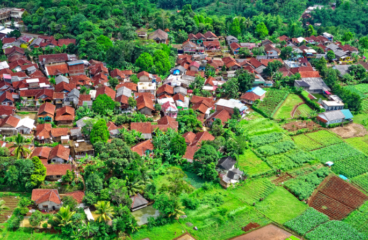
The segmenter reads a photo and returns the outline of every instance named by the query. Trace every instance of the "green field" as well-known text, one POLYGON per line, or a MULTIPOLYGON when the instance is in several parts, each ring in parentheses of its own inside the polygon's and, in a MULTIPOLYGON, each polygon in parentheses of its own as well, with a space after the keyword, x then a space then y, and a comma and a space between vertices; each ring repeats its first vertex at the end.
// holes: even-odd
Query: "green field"
POLYGON ((0 239, 7 240, 59 240, 66 239, 58 236, 60 235, 56 234, 52 234, 42 233, 32 232, 32 229, 28 228, 21 228, 16 231, 8 231, 7 227, 7 223, 2 225, 0 223, 0 229, 3 231, 0 231, 0 239), (2 226, 6 226, 3 229, 2 226))
POLYGON ((266 118, 260 118, 251 121, 243 120, 240 121, 241 132, 242 131, 244 135, 251 136, 261 135, 263 134, 277 132, 285 132, 285 130, 275 122, 266 118))
POLYGON ((362 103, 362 108, 363 112, 368 113, 368 98, 367 98, 363 100, 362 103))
POLYGON ((302 134, 300 135, 294 136, 293 139, 296 145, 302 149, 306 151, 311 151, 323 147, 322 145, 306 136, 307 135, 302 134))
POLYGON ((248 149, 243 153, 243 154, 238 157, 238 161, 239 167, 247 176, 251 177, 259 175, 268 173, 273 170, 268 166, 268 164, 261 160, 252 150, 248 149))
POLYGON ((361 189, 367 193, 368 193, 368 173, 366 173, 355 177, 351 179, 352 184, 359 187, 361 189))
POLYGON ((349 145, 345 143, 339 143, 341 144, 337 144, 313 151, 311 153, 315 158, 321 161, 321 163, 327 163, 325 162, 330 161, 334 162, 348 158, 353 156, 362 154, 362 153, 349 145))
POLYGON ((308 208, 308 205, 303 202, 299 201, 297 198, 282 187, 277 187, 275 191, 268 196, 265 200, 257 204, 256 208, 265 215, 272 220, 280 224, 283 224, 288 221, 298 216, 308 208))
POLYGON ((352 146, 357 149, 368 155, 368 135, 364 136, 366 137, 358 137, 346 139, 345 141, 352 146))
POLYGON ((360 96, 362 97, 360 98, 366 98, 368 95, 368 84, 358 84, 356 85, 349 85, 344 87, 344 88, 348 89, 352 92, 356 93, 360 96))
POLYGON ((243 185, 231 190, 231 192, 234 196, 236 198, 243 202, 244 202, 251 205, 257 202, 261 199, 259 198, 264 198, 271 194, 275 189, 275 186, 269 179, 265 178, 260 178, 262 179, 250 180, 242 184, 243 185))
POLYGON ((341 143, 344 141, 341 139, 335 134, 325 130, 315 132, 306 134, 306 136, 310 138, 316 142, 324 146, 329 146, 334 144, 341 143))
POLYGON ((275 119, 288 119, 292 118, 291 114, 294 107, 295 106, 303 102, 303 101, 298 95, 294 94, 289 94, 285 101, 277 111, 274 116, 275 119))
POLYGON ((368 115, 367 113, 364 113, 360 114, 354 115, 354 123, 361 124, 368 130, 368 115))
POLYGON ((288 91, 275 89, 269 89, 266 94, 265 98, 255 107, 262 111, 263 111, 264 114, 269 117, 273 117, 277 110, 282 104, 289 94, 288 91))

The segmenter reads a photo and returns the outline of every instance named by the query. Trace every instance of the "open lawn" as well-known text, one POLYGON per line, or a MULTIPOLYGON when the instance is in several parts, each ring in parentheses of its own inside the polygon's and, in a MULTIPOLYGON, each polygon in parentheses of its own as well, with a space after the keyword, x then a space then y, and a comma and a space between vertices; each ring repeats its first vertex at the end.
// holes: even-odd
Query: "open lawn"
POLYGON ((353 119, 354 121, 354 123, 361 124, 368 130, 368 114, 366 113, 362 113, 364 114, 360 114, 354 115, 353 119))
POLYGON ((267 173, 273 170, 268 166, 268 164, 260 159, 252 150, 248 149, 244 152, 245 153, 238 157, 238 162, 240 169, 246 173, 249 177, 255 176, 267 173))
POLYGON ((275 122, 271 120, 264 118, 260 118, 251 121, 243 120, 240 121, 240 128, 241 126, 243 132, 249 136, 253 136, 258 135, 275 132, 285 132, 285 130, 275 122))
POLYGON ((296 118, 300 116, 305 117, 310 117, 310 116, 313 111, 307 104, 303 104, 299 106, 296 111, 294 115, 294 118, 296 118))
POLYGON ((283 224, 288 221, 298 216, 304 212, 309 206, 303 202, 299 201, 295 196, 282 187, 276 187, 276 190, 272 193, 263 201, 256 204, 256 208, 266 216, 272 220, 280 224, 283 224))
POLYGON ((291 114, 294 107, 299 104, 303 102, 303 101, 298 95, 294 94, 289 94, 285 101, 277 111, 274 116, 275 119, 287 119, 292 118, 291 114))

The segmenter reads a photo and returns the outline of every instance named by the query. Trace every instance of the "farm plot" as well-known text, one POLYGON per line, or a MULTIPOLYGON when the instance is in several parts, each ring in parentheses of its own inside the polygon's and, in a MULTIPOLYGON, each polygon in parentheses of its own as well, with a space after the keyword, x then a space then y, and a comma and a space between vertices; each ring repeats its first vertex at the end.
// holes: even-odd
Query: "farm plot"
POLYGON ((350 90, 352 92, 356 93, 362 98, 366 98, 368 93, 368 84, 359 84, 355 85, 351 85, 343 87, 346 88, 350 90))
POLYGON ((266 158, 268 164, 274 168, 275 169, 280 170, 283 172, 287 171, 294 168, 298 166, 298 164, 297 164, 290 159, 290 158, 283 154, 280 154, 272 156, 266 158))
POLYGON ((258 119, 250 121, 243 120, 240 122, 240 126, 244 134, 250 137, 252 136, 259 135, 276 132, 282 132, 286 131, 282 129, 278 124, 271 120, 264 118, 260 118, 262 119, 258 119))
POLYGON ((321 161, 321 163, 325 163, 329 161, 335 162, 341 160, 357 155, 361 155, 362 153, 349 145, 345 143, 340 143, 342 144, 337 144, 313 151, 311 153, 315 158, 321 161))
POLYGON ((0 223, 4 223, 7 219, 7 215, 8 216, 12 215, 13 210, 16 208, 19 201, 19 197, 13 196, 2 196, 1 198, 0 196, 0 200, 4 200, 5 202, 5 206, 6 206, 10 209, 5 211, 0 215, 0 223))
POLYGON ((289 94, 288 96, 281 106, 277 111, 274 116, 275 119, 289 119, 293 117, 291 114, 294 109, 294 107, 298 105, 299 104, 303 103, 303 101, 298 95, 294 94, 289 94))
POLYGON ((324 146, 329 146, 334 144, 341 143, 344 141, 341 139, 335 134, 325 130, 322 130, 320 131, 306 134, 306 136, 307 136, 313 140, 324 146))
POLYGON ((288 157, 294 162, 299 165, 301 165, 305 163, 309 163, 316 159, 310 154, 302 150, 298 149, 294 149, 285 154, 288 157))
POLYGON ((345 140, 348 144, 354 147, 359 150, 368 155, 368 137, 358 137, 354 138, 350 138, 345 140))
POLYGON ((285 189, 282 187, 277 187, 275 191, 268 196, 265 200, 258 203, 256 207, 259 211, 272 220, 280 224, 283 224, 288 221, 298 216, 309 207, 303 202, 301 202, 285 189))
POLYGON ((249 139, 253 147, 257 148, 263 145, 270 144, 276 142, 277 142, 283 139, 285 135, 283 133, 275 132, 276 133, 271 133, 254 136, 250 137, 249 139))
POLYGON ((239 168, 246 173, 249 177, 253 177, 271 172, 272 170, 267 163, 261 160, 252 150, 248 149, 243 153, 243 154, 238 157, 238 160, 239 168))
POLYGON ((269 117, 272 117, 281 105, 288 95, 288 91, 275 89, 271 89, 267 91, 266 96, 260 103, 256 106, 255 107, 260 110, 269 117))
POLYGON ((299 106, 296 110, 293 117, 295 118, 302 117, 310 117, 312 112, 314 111, 306 104, 303 104, 299 106))
POLYGON ((365 155, 361 153, 352 157, 344 159, 345 160, 337 161, 332 167, 332 171, 336 173, 337 174, 341 174, 349 178, 352 178, 357 176, 366 172, 368 172, 368 156, 365 155))
POLYGON ((335 239, 342 240, 365 240, 367 236, 365 236, 365 234, 359 232, 353 227, 347 223, 339 221, 329 221, 329 222, 322 224, 312 231, 306 234, 306 238, 309 240, 337 240, 335 239))
POLYGON ((363 174, 355 177, 351 179, 352 184, 363 190, 367 193, 368 193, 368 173, 364 174, 363 174))
POLYGON ((309 231, 313 229, 323 223, 327 222, 330 218, 328 216, 324 214, 319 212, 313 208, 308 208, 303 214, 285 223, 284 225, 294 231, 301 235, 305 234, 309 231))
POLYGON ((292 193, 301 200, 304 200, 310 197, 310 196, 318 185, 328 176, 330 172, 328 168, 321 168, 314 172, 308 174, 304 176, 301 176, 286 182, 285 187, 292 193))
POLYGON ((248 204, 252 204, 259 201, 261 198, 265 198, 275 190, 275 185, 271 183, 270 179, 264 178, 260 178, 262 179, 257 179, 253 181, 249 181, 247 182, 242 186, 240 186, 232 190, 231 189, 231 193, 235 196, 234 197, 248 204))
POLYGON ((270 156, 286 152, 296 147, 293 141, 290 140, 288 141, 277 142, 269 145, 262 146, 257 149, 258 152, 264 156, 270 156))
POLYGON ((296 145, 306 151, 311 151, 323 147, 322 145, 306 136, 307 135, 302 134, 300 135, 294 136, 293 139, 296 145))
POLYGON ((343 221, 349 224, 359 231, 364 233, 364 234, 368 235, 368 213, 367 209, 368 203, 367 201, 363 206, 353 212, 346 218, 343 221))
POLYGON ((368 97, 366 100, 365 98, 362 102, 362 108, 363 112, 368 113, 368 97))

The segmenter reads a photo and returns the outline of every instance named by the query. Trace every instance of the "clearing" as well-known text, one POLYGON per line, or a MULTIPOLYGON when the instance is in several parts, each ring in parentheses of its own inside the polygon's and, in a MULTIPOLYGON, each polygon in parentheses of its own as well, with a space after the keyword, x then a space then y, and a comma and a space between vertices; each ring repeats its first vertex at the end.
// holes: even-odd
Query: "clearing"
POLYGON ((247 234, 242 235, 232 239, 233 240, 265 240, 263 239, 272 240, 284 240, 287 238, 292 236, 292 234, 272 224, 270 224, 266 226, 253 231, 247 234))
POLYGON ((335 133, 341 137, 345 139, 348 138, 358 137, 362 137, 368 134, 368 132, 366 128, 363 125, 355 123, 352 123, 343 127, 336 127, 331 129, 331 131, 335 133))
POLYGON ((320 125, 316 123, 311 120, 306 120, 308 121, 296 121, 290 122, 282 126, 285 129, 293 132, 301 129, 305 129, 307 128, 310 130, 317 130, 321 128, 321 126, 320 125))
POLYGON ((292 113, 294 109, 295 111, 295 107, 303 103, 303 101, 298 95, 294 94, 289 94, 285 101, 277 111, 274 116, 275 119, 288 119, 293 118, 292 113))

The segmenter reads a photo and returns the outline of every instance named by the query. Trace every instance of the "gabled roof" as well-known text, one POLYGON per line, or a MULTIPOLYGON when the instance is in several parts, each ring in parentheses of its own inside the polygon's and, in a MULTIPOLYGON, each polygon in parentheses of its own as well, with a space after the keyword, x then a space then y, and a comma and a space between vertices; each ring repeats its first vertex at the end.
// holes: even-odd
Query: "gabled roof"
POLYGON ((39 115, 43 113, 43 112, 47 112, 46 113, 51 115, 54 116, 55 112, 56 106, 48 102, 47 102, 43 104, 42 104, 39 109, 38 114, 39 115))
POLYGON ((130 125, 130 129, 133 130, 135 130, 142 133, 143 134, 150 134, 152 133, 151 124, 150 122, 132 122, 130 125))
POLYGON ((102 86, 98 88, 96 92, 96 98, 101 94, 105 94, 110 97, 114 100, 116 95, 116 92, 111 88, 106 86, 102 86))
POLYGON ((192 144, 196 136, 196 134, 192 132, 188 132, 184 134, 183 135, 184 139, 185 137, 185 141, 188 145, 192 144))
POLYGON ((195 145, 199 145, 203 142, 201 141, 212 141, 216 138, 214 136, 209 133, 210 132, 204 131, 206 132, 201 132, 197 133, 195 138, 192 144, 192 146, 195 145))
POLYGON ((183 102, 185 101, 185 98, 182 94, 178 93, 174 95, 173 98, 176 102, 177 101, 179 100, 183 102))
POLYGON ((149 77, 149 73, 145 71, 142 71, 138 73, 137 76, 139 79, 141 76, 145 76, 149 77))
POLYGON ((54 65, 46 66, 46 71, 50 77, 51 76, 60 75, 69 73, 69 70, 67 64, 57 64, 59 65, 54 65))
POLYGON ((236 160, 231 157, 227 156, 229 157, 224 157, 220 159, 217 165, 217 167, 218 167, 225 170, 229 170, 235 165, 236 161, 236 160))
POLYGON ((155 125, 152 125, 152 129, 158 128, 163 131, 165 131, 169 128, 176 130, 178 129, 178 123, 174 118, 167 116, 165 116, 163 117, 156 122, 159 124, 155 125))
POLYGON ((223 109, 219 111, 217 111, 211 115, 210 115, 208 119, 212 119, 212 120, 216 119, 220 119, 222 124, 224 125, 230 118, 231 120, 231 116, 230 114, 227 110, 223 109))
POLYGON ((198 32, 195 36, 198 38, 196 39, 205 39, 206 38, 205 35, 201 34, 203 33, 198 32))
POLYGON ((47 64, 59 62, 64 62, 68 61, 68 57, 66 53, 60 53, 58 54, 53 54, 43 55, 39 55, 39 62, 41 62, 45 64, 47 64))
POLYGON ((217 38, 217 37, 213 32, 209 31, 208 31, 203 35, 207 38, 217 38))
POLYGON ((136 99, 137 103, 137 109, 140 110, 145 107, 146 107, 152 110, 155 110, 152 99, 150 98, 146 95, 142 95, 140 96, 136 99))
POLYGON ((16 128, 20 120, 20 119, 17 118, 11 115, 3 119, 0 119, 0 127, 2 127, 6 124, 12 126, 10 127, 16 128))
POLYGON ((1 115, 5 115, 9 116, 14 114, 15 112, 15 108, 14 106, 10 106, 0 105, 0 117, 1 115))
POLYGON ((48 159, 51 149, 50 147, 36 147, 33 152, 31 156, 32 159, 35 155, 36 156, 43 159, 48 159))
POLYGON ((85 101, 91 101, 91 95, 85 94, 81 94, 79 97, 78 106, 83 106, 85 101))
POLYGON ((70 121, 74 120, 75 116, 75 109, 73 107, 67 106, 65 106, 56 110, 55 120, 58 121, 70 121))
POLYGON ((238 44, 239 43, 234 42, 230 44, 230 48, 234 50, 242 47, 238 44))
POLYGON ((108 73, 108 69, 104 66, 102 62, 96 62, 98 61, 94 62, 93 60, 90 60, 91 66, 89 68, 90 74, 95 75, 99 73, 106 73, 106 74, 108 73))
POLYGON ((52 128, 51 131, 51 135, 54 137, 59 137, 68 135, 69 131, 69 128, 52 128))
POLYGON ((318 71, 302 71, 304 72, 300 72, 300 74, 302 79, 305 78, 316 78, 320 77, 320 76, 318 71))
POLYGON ((2 41, 3 44, 12 43, 16 41, 16 38, 12 37, 8 37, 10 38, 3 38, 2 41))
POLYGON ((70 164, 47 164, 45 165, 46 169, 46 176, 53 176, 57 175, 62 176, 66 174, 67 170, 72 171, 72 165, 70 164))
POLYGON ((10 100, 10 101, 14 102, 14 100, 11 93, 7 91, 3 93, 0 97, 0 103, 6 100, 10 100))
POLYGON ((248 62, 255 68, 257 68, 263 65, 262 64, 262 63, 255 58, 251 58, 248 62))
POLYGON ((137 193, 135 196, 131 197, 132 202, 131 207, 131 209, 133 209, 138 207, 143 206, 148 204, 148 201, 144 198, 140 195, 142 194, 137 193))
POLYGON ((82 203, 83 199, 85 195, 86 194, 82 191, 76 191, 67 193, 63 194, 66 196, 70 196, 74 198, 79 204, 82 203))
POLYGON ((54 147, 53 147, 50 153, 49 158, 50 159, 57 157, 61 158, 62 159, 67 161, 69 159, 70 149, 71 148, 66 148, 62 145, 60 144, 54 147))
POLYGON ((51 137, 50 132, 51 134, 51 128, 52 130, 51 124, 47 123, 43 124, 39 124, 36 126, 36 130, 35 137, 39 138, 37 139, 42 139, 42 137, 45 139, 47 139, 51 137))
POLYGON ((24 49, 21 48, 16 46, 14 46, 10 48, 6 48, 5 51, 4 49, 5 55, 9 55, 16 52, 24 55, 25 53, 24 49))
POLYGON ((145 155, 145 152, 148 150, 153 151, 154 147, 152 143, 152 140, 148 140, 141 142, 137 144, 131 148, 132 151, 137 153, 141 156, 145 155))
POLYGON ((125 83, 120 83, 120 84, 116 86, 116 90, 117 90, 122 87, 125 87, 133 91, 137 92, 137 87, 138 85, 132 82, 123 82, 125 83))
POLYGON ((37 205, 40 204, 44 202, 53 202, 56 204, 61 204, 61 200, 57 189, 33 189, 32 192, 32 196, 31 198, 33 202, 34 200, 37 205))
POLYGON ((193 161, 194 156, 195 152, 200 148, 197 146, 187 146, 186 151, 183 157, 185 159, 186 159, 191 162, 193 161))
POLYGON ((123 79, 125 78, 125 74, 120 70, 119 69, 115 69, 110 72, 110 76, 114 78, 119 77, 123 79))
POLYGON ((66 91, 69 92, 73 89, 77 87, 75 86, 77 85, 70 83, 69 84, 65 82, 61 82, 55 86, 55 91, 58 92, 66 91))
POLYGON ((203 44, 205 47, 220 47, 220 42, 217 40, 213 40, 215 41, 204 41, 203 44))
POLYGON ((150 39, 154 39, 167 40, 168 38, 168 34, 162 30, 161 29, 157 29, 157 30, 150 34, 148 38, 150 39))
POLYGON ((188 36, 188 40, 196 40, 199 38, 195 37, 197 36, 192 33, 191 32, 188 36))
POLYGON ((174 93, 174 88, 171 86, 167 84, 165 84, 163 85, 157 89, 156 95, 159 95, 165 93, 173 95, 174 93))
POLYGON ((69 46, 67 45, 72 44, 76 45, 76 39, 59 39, 58 42, 58 46, 61 47, 64 45, 69 46))

